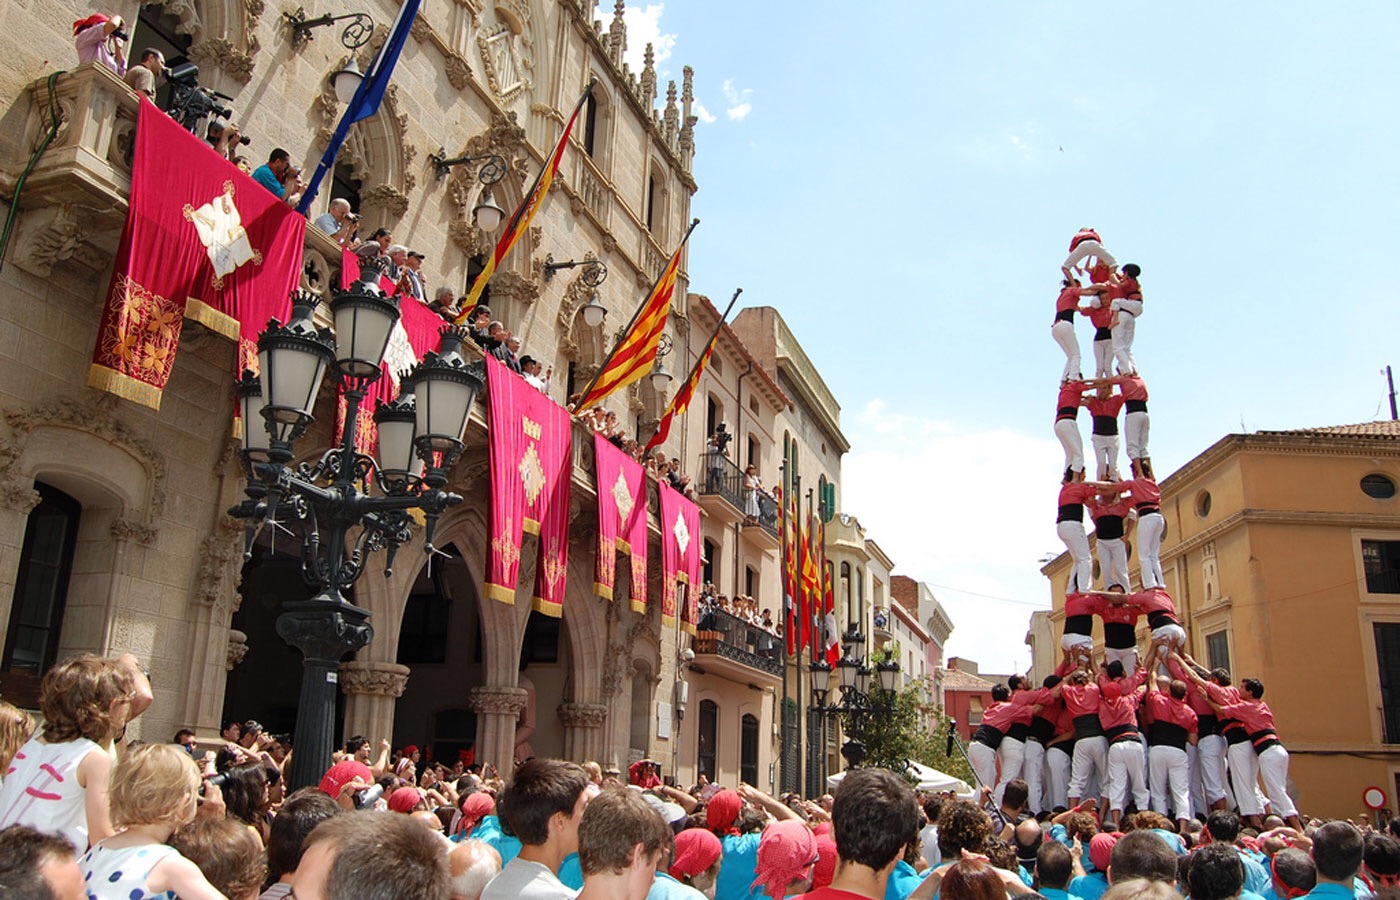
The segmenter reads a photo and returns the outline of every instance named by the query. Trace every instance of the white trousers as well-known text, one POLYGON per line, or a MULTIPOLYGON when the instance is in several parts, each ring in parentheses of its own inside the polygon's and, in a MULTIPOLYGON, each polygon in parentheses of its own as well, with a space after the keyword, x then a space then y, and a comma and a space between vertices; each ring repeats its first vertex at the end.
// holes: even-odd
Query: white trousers
POLYGON ((1069 254, 1063 264, 1063 268, 1071 268, 1091 257, 1095 258, 1111 266, 1117 266, 1116 259, 1104 248, 1100 242, 1091 239, 1080 242, 1069 254))
POLYGON ((1096 340, 1092 343, 1095 362, 1095 378, 1101 378, 1112 376, 1113 354, 1113 343, 1111 339, 1096 340))
POLYGON ((1142 300, 1112 300, 1111 308, 1120 312, 1111 329, 1113 353, 1117 361, 1119 374, 1131 374, 1137 372, 1132 353, 1132 348, 1135 332, 1135 321, 1142 309, 1142 300))
POLYGON ((1100 537, 1096 543, 1102 583, 1105 589, 1114 584, 1120 585, 1127 592, 1130 588, 1128 565, 1127 548, 1123 538, 1105 539, 1100 537))
POLYGON ((997 782, 997 751, 989 746, 978 741, 973 741, 967 745, 968 759, 981 786, 994 787, 997 782))
POLYGON ((1211 804, 1223 799, 1227 801, 1227 808, 1234 808, 1236 804, 1226 773, 1226 753, 1227 743, 1223 735, 1213 734, 1199 737, 1197 748, 1195 776, 1199 782, 1206 810, 1211 804))
POLYGON ((1188 758, 1185 750, 1171 746, 1161 745, 1149 747, 1151 810, 1169 816, 1168 801, 1175 818, 1184 819, 1192 817, 1190 796, 1188 758))
MULTIPOLYGON (((1188 743, 1185 751, 1187 759, 1187 772, 1190 807, 1194 814, 1203 820, 1209 809, 1209 805, 1206 800, 1200 775, 1200 767, 1198 745, 1188 743)), ((1149 757, 1149 775, 1151 778, 1151 766, 1149 757)))
POLYGON ((1026 740, 1024 744, 1024 751, 1021 777, 1027 784, 1029 809, 1033 814, 1052 808, 1045 802, 1044 787, 1045 749, 1041 743, 1034 740, 1026 740))
POLYGON ((1148 412, 1143 411, 1130 411, 1125 414, 1124 429, 1124 437, 1127 453, 1130 460, 1137 460, 1149 458, 1148 447, 1148 441, 1150 424, 1148 412))
POLYGON ((1122 811, 1126 806, 1127 797, 1130 791, 1138 810, 1148 809, 1150 797, 1146 782, 1145 761, 1143 747, 1139 740, 1121 740, 1109 745, 1107 754, 1108 794, 1111 811, 1122 811))
POLYGON ((1241 815, 1263 815, 1267 799, 1258 786, 1259 774, 1259 758, 1255 753, 1251 743, 1247 741, 1227 745, 1227 755, 1230 776, 1238 806, 1241 815))
POLYGON ((1084 471, 1085 467, 1084 447, 1077 419, 1064 418, 1056 420, 1054 424, 1054 433, 1062 445, 1065 455, 1065 467, 1078 472, 1084 471))
POLYGON ((1092 560, 1089 543, 1082 522, 1065 521, 1057 523, 1057 533, 1073 559, 1073 563, 1067 587, 1067 593, 1080 593, 1093 589, 1092 560))
POLYGON ((1119 452, 1120 440, 1119 435, 1107 435, 1091 434, 1091 444, 1097 468, 1097 476, 1099 480, 1117 480, 1117 460, 1119 452))
POLYGON ((1125 678, 1131 678, 1135 673, 1139 658, 1136 646, 1127 648, 1118 648, 1104 647, 1104 665, 1117 661, 1122 664, 1125 678))
POLYGON ((1165 588, 1160 558, 1161 546, 1166 527, 1166 521, 1160 511, 1141 515, 1138 520, 1138 553, 1140 569, 1140 579, 1143 591, 1158 587, 1165 588))
POLYGON ((1258 767, 1274 813, 1285 818, 1296 815, 1297 809, 1287 789, 1289 754, 1282 744, 1272 746, 1258 754, 1258 767))
POLYGON ((1098 775, 1102 781, 1107 772, 1107 739, 1103 735, 1094 737, 1081 738, 1076 741, 1071 767, 1071 777, 1067 796, 1083 800, 1085 796, 1083 792, 1088 785, 1091 777, 1098 775))
POLYGON ((996 806, 1000 808, 1007 784, 1011 781, 1021 777, 1024 754, 1024 742, 1010 737, 1004 737, 997 751, 997 758, 1001 772, 996 782, 993 799, 996 806))
POLYGON ((1058 745, 1047 749, 1044 754, 1046 782, 1045 807, 1049 810, 1068 808, 1069 789, 1072 763, 1071 756, 1058 745))
POLYGON ((1077 339, 1073 323, 1068 321, 1056 320, 1052 326, 1051 330, 1053 338, 1065 353, 1067 360, 1062 376, 1062 381, 1080 377, 1081 373, 1081 351, 1077 339))

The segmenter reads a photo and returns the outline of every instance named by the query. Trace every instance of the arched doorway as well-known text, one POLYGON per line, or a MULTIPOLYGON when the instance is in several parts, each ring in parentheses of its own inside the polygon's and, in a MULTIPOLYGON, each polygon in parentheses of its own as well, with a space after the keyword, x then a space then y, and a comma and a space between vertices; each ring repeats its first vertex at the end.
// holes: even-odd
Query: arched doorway
POLYGON ((7 699, 23 708, 37 707, 41 677, 56 662, 82 506, 77 499, 45 483, 35 482, 40 501, 30 513, 24 535, 16 585, 0 661, 0 688, 7 699))

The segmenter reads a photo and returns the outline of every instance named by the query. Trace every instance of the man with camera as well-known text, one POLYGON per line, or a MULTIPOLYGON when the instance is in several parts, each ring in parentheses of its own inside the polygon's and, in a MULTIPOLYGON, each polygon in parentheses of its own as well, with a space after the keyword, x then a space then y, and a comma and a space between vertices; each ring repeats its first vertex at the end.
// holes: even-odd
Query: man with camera
POLYGON ((353 250, 356 243, 355 235, 360 218, 352 212, 350 202, 342 197, 331 200, 327 212, 318 217, 313 224, 318 228, 335 239, 339 243, 353 250))
POLYGON ((73 23, 76 53, 80 64, 96 61, 122 77, 126 72, 127 66, 125 51, 125 43, 128 38, 124 28, 124 22, 120 16, 108 16, 98 13, 73 23))
POLYGON ((300 169, 291 164, 288 152, 281 148, 274 148, 269 155, 268 162, 254 170, 252 177, 260 184, 289 205, 296 205, 300 198, 305 185, 300 178, 300 169))
POLYGON ((129 68, 124 77, 124 81, 135 91, 154 101, 156 94, 156 83, 165 71, 165 62, 163 54, 158 49, 148 48, 142 52, 139 64, 129 68))
POLYGON ((246 146, 251 143, 251 139, 241 134, 240 126, 232 123, 226 124, 222 120, 214 119, 209 122, 206 133, 208 142, 221 157, 232 160, 239 146, 246 146))

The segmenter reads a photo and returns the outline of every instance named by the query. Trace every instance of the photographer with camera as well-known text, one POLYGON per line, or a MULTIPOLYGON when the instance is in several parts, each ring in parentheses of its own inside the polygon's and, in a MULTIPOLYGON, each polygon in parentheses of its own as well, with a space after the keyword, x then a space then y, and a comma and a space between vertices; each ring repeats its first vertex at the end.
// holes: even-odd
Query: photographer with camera
POLYGON ((352 212, 350 202, 342 197, 331 200, 327 212, 316 218, 313 224, 345 247, 353 250, 357 244, 356 233, 360 218, 352 212))
POLYGON ((225 124, 222 120, 214 119, 209 122, 206 133, 208 142, 221 157, 231 160, 235 160, 238 147, 250 145, 251 141, 249 137, 242 135, 239 126, 233 123, 225 124))
POLYGON ((79 64, 96 61, 120 76, 125 75, 127 68, 125 46, 128 36, 124 29, 124 22, 120 16, 108 16, 98 13, 73 23, 75 43, 79 64))
POLYGON ((267 163, 253 171, 252 178, 288 205, 296 206, 306 185, 300 180, 301 169, 291 164, 288 152, 281 148, 274 148, 270 154, 267 163))
POLYGON ((124 77, 124 81, 135 91, 154 101, 156 97, 156 82, 165 72, 165 62, 163 54, 157 49, 149 48, 143 50, 138 64, 129 68, 124 77))

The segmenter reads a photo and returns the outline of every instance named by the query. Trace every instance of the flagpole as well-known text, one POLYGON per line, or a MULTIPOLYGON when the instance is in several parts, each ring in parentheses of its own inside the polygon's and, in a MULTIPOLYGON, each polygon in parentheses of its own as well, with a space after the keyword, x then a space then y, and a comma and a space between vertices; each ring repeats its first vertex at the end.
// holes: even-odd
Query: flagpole
MULTIPOLYGON (((680 384, 687 385, 694 379, 711 345, 718 335, 743 289, 736 288, 733 297, 720 317, 714 330, 707 342, 703 345, 705 349, 699 354, 686 377, 680 384)), ((653 440, 661 431, 661 424, 659 421, 652 435, 653 440)), ((663 415, 663 420, 674 411, 669 407, 663 415)))
MULTIPOLYGON (((581 394, 579 402, 571 412, 575 416, 581 411, 583 400, 588 397, 600 376, 604 372, 635 323, 664 276, 669 265, 669 258, 667 266, 659 273, 626 326, 623 330, 624 337, 616 342, 596 371, 585 389, 581 394)), ((694 218, 690 224, 677 249, 677 254, 684 247, 693 231, 700 222, 700 218, 694 218)))
MULTIPOLYGON (((819 717, 813 722, 812 735, 813 754, 808 775, 809 789, 815 785, 817 793, 821 790, 820 775, 825 749, 821 742, 824 736, 819 717)), ((814 558, 812 543, 813 534, 812 515, 813 491, 809 488, 807 492, 807 519, 806 550, 809 560, 814 558)), ((809 598, 807 614, 808 626, 812 626, 814 614, 820 606, 821 574, 818 570, 817 598, 809 598)), ((808 631, 811 636, 811 664, 815 665, 817 659, 818 645, 822 643, 817 628, 808 631)))
MULTIPOLYGON (((787 595, 788 582, 786 565, 787 553, 787 514, 784 508, 787 504, 787 495, 784 491, 779 508, 780 532, 782 536, 779 549, 780 575, 779 579, 784 600, 782 620, 783 626, 783 638, 779 643, 781 667, 781 695, 775 715, 779 726, 780 744, 780 762, 777 796, 781 796, 786 790, 788 767, 787 758, 788 736, 785 719, 788 686, 787 681, 789 656, 785 646, 791 638, 792 617, 790 611, 790 601, 787 595)), ((787 466, 786 461, 780 468, 780 483, 786 480, 787 466)))

